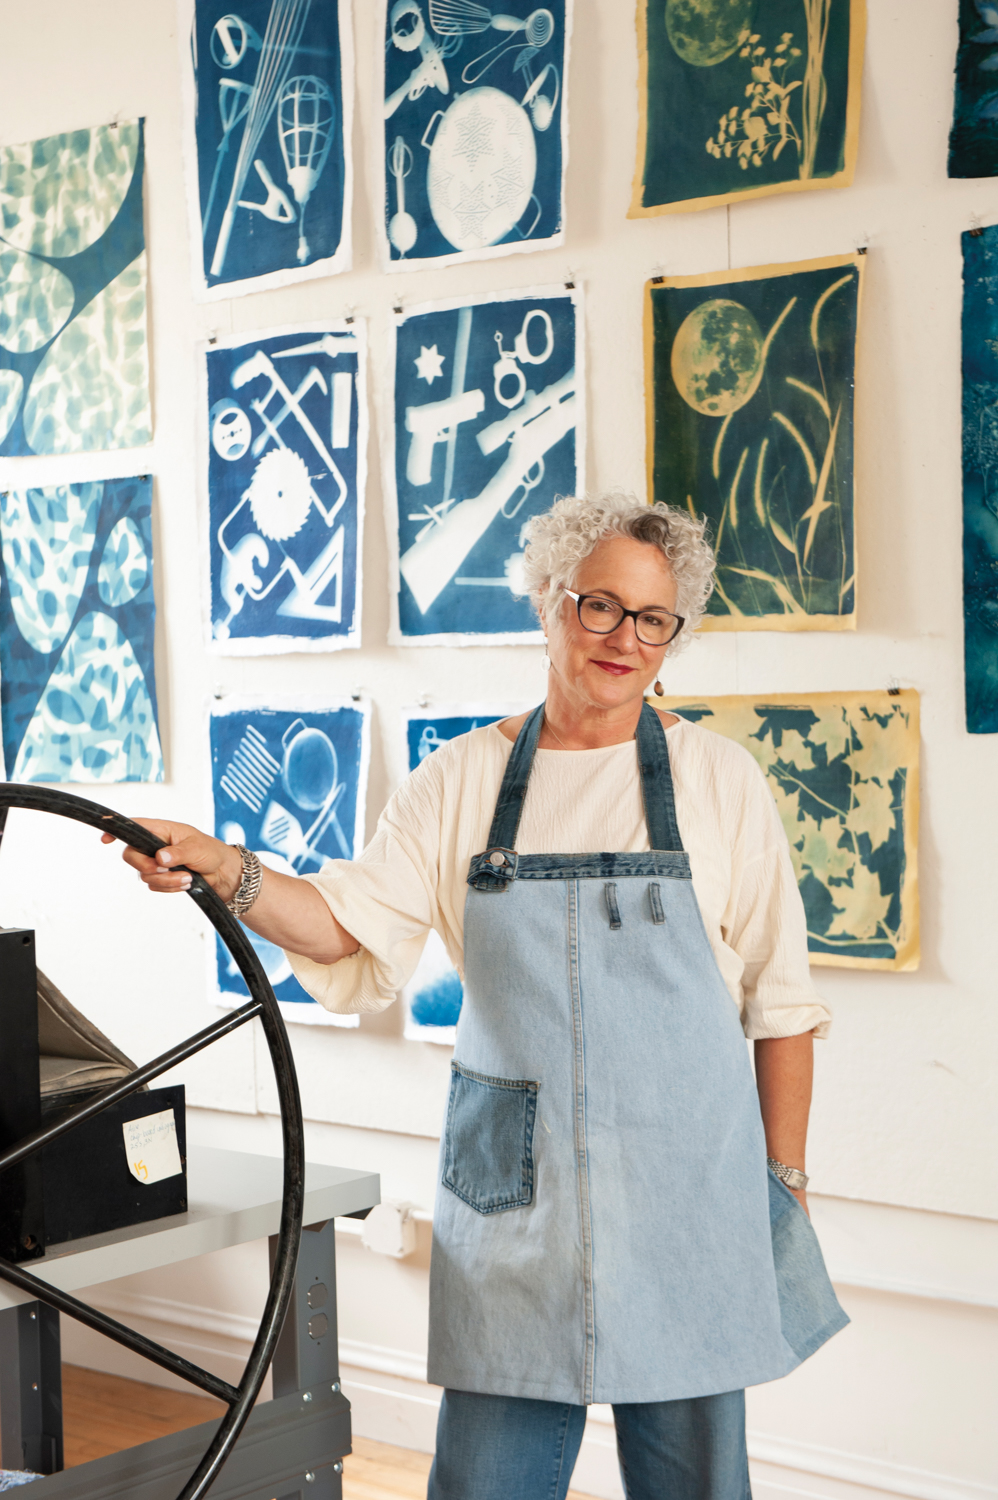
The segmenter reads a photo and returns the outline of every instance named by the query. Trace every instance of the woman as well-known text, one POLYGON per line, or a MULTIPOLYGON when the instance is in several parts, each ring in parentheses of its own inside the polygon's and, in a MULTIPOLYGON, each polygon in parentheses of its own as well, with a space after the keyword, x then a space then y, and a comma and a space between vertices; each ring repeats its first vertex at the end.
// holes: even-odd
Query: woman
POLYGON ((257 933, 284 947, 303 986, 330 1010, 369 1011, 385 1007, 413 972, 430 926, 438 930, 465 978, 434 1221, 429 1380, 445 1387, 429 1500, 560 1500, 566 1493, 590 1402, 612 1402, 628 1500, 742 1500, 748 1493, 743 1387, 784 1376, 844 1323, 803 1208, 812 1036, 827 1029, 828 1013, 809 985, 804 917, 782 828, 762 775, 743 748, 643 701, 664 661, 691 637, 711 590, 713 558, 700 524, 678 511, 617 496, 563 499, 531 525, 525 571, 547 640, 548 690, 543 707, 452 741, 422 763, 397 792, 359 862, 331 861, 317 876, 293 880, 182 824, 147 824, 171 845, 151 860, 130 849, 124 855, 154 891, 186 890, 196 869, 257 933), (755 1039, 756 1084, 743 1037, 755 1039))

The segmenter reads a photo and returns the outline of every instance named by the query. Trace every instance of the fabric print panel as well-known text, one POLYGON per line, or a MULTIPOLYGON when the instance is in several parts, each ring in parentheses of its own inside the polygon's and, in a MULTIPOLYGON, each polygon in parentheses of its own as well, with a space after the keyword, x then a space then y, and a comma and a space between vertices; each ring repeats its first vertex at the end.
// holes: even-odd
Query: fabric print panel
POLYGON ((856 585, 853 448, 854 374, 863 257, 848 257, 667 280, 647 285, 646 315, 648 464, 653 498, 707 517, 718 561, 716 584, 703 624, 706 630, 839 630, 856 628, 856 585))
POLYGON ((544 288, 497 298, 423 306, 396 319, 394 382, 394 447, 386 474, 390 533, 398 535, 397 622, 391 637, 394 643, 498 643, 540 638, 537 617, 523 591, 523 528, 528 519, 548 509, 556 497, 584 487, 582 469, 585 452, 581 304, 579 291, 544 288))
POLYGON ((385 254, 388 264, 400 268, 431 263, 445 264, 561 244, 564 226, 564 184, 567 155, 567 71, 573 0, 551 0, 548 7, 501 14, 475 0, 386 0, 384 63, 385 254))
POLYGON ((858 142, 861 82, 866 20, 865 0, 644 0, 638 0, 639 118, 638 148, 630 217, 638 217, 709 207, 773 193, 849 185, 853 178, 858 142))
POLYGON ((163 780, 163 761, 159 737, 154 661, 154 610, 150 476, 73 485, 55 485, 0 494, 0 700, 5 762, 12 781, 51 783, 108 783, 163 780))
POLYGON ((367 418, 364 367, 366 348, 364 324, 339 320, 264 335, 225 340, 206 351, 208 541, 210 570, 210 636, 213 649, 226 654, 255 654, 307 650, 330 650, 359 645, 363 503, 366 472, 367 418))
POLYGON ((220 0, 183 0, 190 31, 190 72, 185 76, 189 199, 199 294, 225 296, 349 269, 351 169, 350 129, 353 69, 349 6, 345 0, 245 0, 236 15, 220 0))
POLYGON ((998 226, 963 233, 962 407, 963 449, 963 568, 965 695, 966 726, 970 733, 998 733, 998 310, 998 226))
POLYGON ((998 82, 994 73, 998 65, 998 7, 989 0, 959 0, 959 38, 955 70, 954 113, 949 143, 948 174, 949 178, 980 178, 998 175, 998 82))
POLYGON ((138 120, 79 130, 19 145, 0 147, 0 456, 72 454, 146 445, 152 438, 146 322, 146 264, 143 224, 143 121, 138 120))
MULTIPOLYGON (((402 992, 405 1017, 404 1032, 406 1039, 433 1042, 453 1046, 456 1038, 456 1026, 463 999, 463 987, 460 975, 451 962, 442 938, 436 930, 431 930, 416 970, 402 992)), ((403 710, 403 728, 407 769, 412 772, 436 749, 458 736, 522 711, 522 705, 502 707, 472 704, 447 706, 442 704, 434 713, 426 708, 403 710)))
POLYGON ((920 963, 918 880, 919 752, 919 696, 911 690, 858 693, 719 697, 696 702, 669 697, 657 703, 745 746, 765 774, 786 831, 806 915, 810 961, 817 965, 910 971, 920 963))
MULTIPOLYGON (((364 816, 370 748, 370 704, 306 701, 297 706, 232 695, 213 706, 210 717, 210 756, 215 835, 225 842, 253 849, 265 866, 291 877, 317 873, 329 859, 356 859, 364 845, 364 816)), ((355 1027, 359 1017, 333 1015, 315 1002, 299 984, 282 949, 246 929, 287 1020, 355 1027)), ((223 1004, 241 1004, 249 992, 226 947, 216 939, 216 978, 223 1004)))

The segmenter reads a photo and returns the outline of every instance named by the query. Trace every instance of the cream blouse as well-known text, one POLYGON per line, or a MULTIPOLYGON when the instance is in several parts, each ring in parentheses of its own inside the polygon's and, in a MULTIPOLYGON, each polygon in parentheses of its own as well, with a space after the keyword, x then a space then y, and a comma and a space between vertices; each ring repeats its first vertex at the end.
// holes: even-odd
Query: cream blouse
MULTIPOLYGON (((375 835, 358 861, 331 860, 311 880, 341 925, 362 944, 359 953, 328 966, 289 952, 291 966, 306 991, 329 1010, 342 1013, 379 1011, 389 1005, 414 972, 430 929, 437 929, 458 972, 463 971, 463 919, 470 858, 486 849, 496 798, 513 745, 493 724, 454 739, 431 754, 403 783, 381 815, 375 835)), ((776 805, 754 760, 740 745, 682 718, 667 730, 680 832, 691 861, 693 885, 714 955, 749 1038, 783 1037, 815 1029, 820 1037, 827 1032, 831 1012, 813 989, 809 973, 804 912, 776 805)), ((638 852, 649 849, 634 740, 590 751, 538 750, 528 786, 516 846, 519 853, 638 852)))

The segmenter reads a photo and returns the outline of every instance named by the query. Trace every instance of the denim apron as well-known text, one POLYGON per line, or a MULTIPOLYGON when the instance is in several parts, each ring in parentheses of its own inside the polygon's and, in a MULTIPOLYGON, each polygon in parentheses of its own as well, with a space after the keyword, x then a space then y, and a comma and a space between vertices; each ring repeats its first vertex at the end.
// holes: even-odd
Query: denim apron
POLYGON ((543 718, 542 706, 529 715, 509 757, 486 850, 471 860, 465 915, 465 997, 458 1026, 435 1212, 431 1281, 429 1381, 467 1391, 585 1404, 664 1401, 730 1391, 784 1376, 848 1321, 834 1296, 810 1222, 788 1189, 768 1171, 759 1104, 741 1023, 708 941, 678 829, 666 736, 657 712, 643 706, 636 741, 651 852, 517 855, 516 833, 543 718))

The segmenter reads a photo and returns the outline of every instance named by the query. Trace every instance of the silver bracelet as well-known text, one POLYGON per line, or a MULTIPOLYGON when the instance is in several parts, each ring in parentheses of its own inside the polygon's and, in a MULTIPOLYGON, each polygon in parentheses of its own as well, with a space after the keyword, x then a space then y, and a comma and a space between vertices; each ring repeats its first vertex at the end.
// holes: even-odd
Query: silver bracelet
POLYGON ((262 879, 263 868, 256 854, 241 845, 233 845, 240 855, 242 863, 242 878, 239 886, 232 899, 226 902, 227 909, 238 918, 242 918, 249 910, 259 895, 262 879))
POLYGON ((767 1157, 767 1166, 789 1189, 796 1191, 803 1191, 806 1187, 809 1180, 807 1175, 798 1169, 787 1166, 772 1158, 767 1157))

